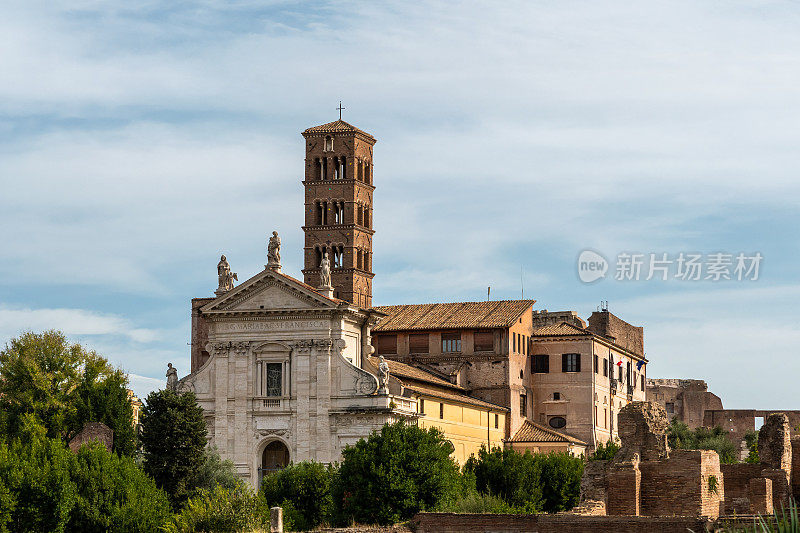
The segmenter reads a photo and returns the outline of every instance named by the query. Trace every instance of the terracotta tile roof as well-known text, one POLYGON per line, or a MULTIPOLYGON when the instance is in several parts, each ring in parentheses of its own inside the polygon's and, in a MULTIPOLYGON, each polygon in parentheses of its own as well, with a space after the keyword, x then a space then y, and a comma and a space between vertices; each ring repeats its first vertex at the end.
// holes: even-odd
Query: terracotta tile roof
MULTIPOLYGON (((465 389, 422 369, 403 363, 387 359, 385 360, 389 367, 389 374, 403 381, 404 379, 412 380, 460 391, 465 391, 465 389)), ((372 357, 371 360, 376 367, 379 363, 377 358, 372 357)))
POLYGON ((336 121, 317 126, 311 127, 306 129, 302 134, 327 133, 345 133, 347 132, 360 133, 371 138, 373 136, 361 130, 342 120, 336 120, 336 121))
POLYGON ((509 411, 508 408, 455 392, 436 388, 413 385, 407 385, 403 388, 407 391, 418 394, 451 401, 459 402, 480 407, 487 409, 491 409, 501 411, 509 411))
POLYGON ((586 445, 585 442, 563 433, 557 431, 529 420, 525 420, 523 424, 509 442, 514 442, 527 443, 534 442, 565 442, 586 445))
POLYGON ((593 333, 572 324, 565 322, 558 324, 553 324, 534 329, 532 333, 532 336, 593 336, 593 333))
POLYGON ((396 331, 479 328, 498 328, 509 327, 525 312, 531 308, 536 300, 510 300, 503 301, 465 302, 407 305, 381 306, 375 308, 388 315, 375 327, 373 331, 396 331))

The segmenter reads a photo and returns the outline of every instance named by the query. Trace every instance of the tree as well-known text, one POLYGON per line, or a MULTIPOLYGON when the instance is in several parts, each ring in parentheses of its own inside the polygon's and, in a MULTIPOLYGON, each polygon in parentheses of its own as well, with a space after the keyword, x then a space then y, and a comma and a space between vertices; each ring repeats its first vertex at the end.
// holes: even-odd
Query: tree
POLYGON ((337 468, 320 463, 307 461, 291 465, 265 477, 262 482, 261 493, 269 507, 280 506, 284 508, 284 518, 293 530, 310 530, 325 522, 330 523, 333 515, 333 507, 332 488, 338 476, 337 468))
POLYGON ((195 496, 189 500, 180 513, 176 514, 163 530, 169 533, 198 533, 202 532, 227 533, 238 533, 246 531, 265 530, 269 528, 269 509, 260 497, 253 493, 250 488, 242 484, 232 489, 218 486, 211 490, 203 489, 195 496))
POLYGON ((207 443, 207 431, 202 409, 197 403, 193 392, 178 393, 170 390, 161 390, 149 393, 141 412, 141 430, 140 439, 143 448, 144 462, 144 469, 155 481, 158 487, 164 489, 170 498, 174 509, 179 509, 195 493, 200 469, 205 461, 205 447, 207 443))
POLYGON ((86 422, 102 422, 114 431, 114 451, 124 455, 132 455, 136 447, 132 407, 127 395, 127 378, 121 371, 112 367, 108 361, 93 351, 88 351, 78 344, 70 344, 62 332, 47 331, 40 334, 29 332, 11 340, 0 353, 0 432, 10 440, 20 435, 24 415, 30 414, 36 417, 44 428, 48 437, 68 440, 80 431, 86 422))
POLYGON ((692 430, 683 422, 673 419, 668 428, 668 441, 671 448, 680 449, 690 449, 713 450, 717 452, 721 463, 728 464, 738 462, 736 446, 731 442, 726 433, 720 426, 710 429, 702 427, 692 430))
POLYGON ((464 469, 475 476, 477 490, 481 493, 499 496, 513 508, 522 511, 537 512, 543 508, 542 463, 536 460, 535 456, 528 452, 522 454, 510 449, 492 448, 490 452, 482 445, 477 457, 473 456, 466 463, 464 469))
POLYGON ((441 432, 435 428, 425 429, 400 421, 393 424, 385 424, 381 430, 343 450, 343 459, 334 492, 334 499, 339 521, 346 524, 352 522, 390 524, 409 518, 421 510, 433 510, 457 498, 461 485, 458 466, 450 456, 452 444, 445 440, 441 432))
POLYGON ((582 458, 573 456, 567 453, 536 454, 536 459, 542 463, 542 477, 543 510, 547 512, 558 512, 570 510, 578 503, 580 491, 580 483, 584 468, 584 462, 582 458))
POLYGON ((588 456, 587 461, 603 460, 609 460, 613 459, 617 452, 620 450, 621 446, 616 442, 610 440, 606 443, 599 443, 596 447, 594 452, 588 456))
POLYGON ((205 489, 210 491, 219 486, 230 490, 234 489, 243 483, 241 479, 236 472, 235 466, 231 460, 222 460, 216 446, 205 448, 203 461, 197 473, 197 477, 195 481, 195 486, 198 490, 205 489))

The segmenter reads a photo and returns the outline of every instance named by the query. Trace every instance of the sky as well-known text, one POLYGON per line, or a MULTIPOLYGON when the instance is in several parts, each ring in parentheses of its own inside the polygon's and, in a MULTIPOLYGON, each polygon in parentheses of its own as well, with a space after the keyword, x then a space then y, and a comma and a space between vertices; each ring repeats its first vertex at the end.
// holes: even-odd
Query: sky
POLYGON ((168 361, 188 374, 190 298, 211 296, 217 285, 216 263, 223 252, 241 281, 264 269, 267 237, 275 229, 281 234, 283 271, 301 278, 304 147, 301 130, 339 118, 335 108, 343 101, 343 119, 378 138, 374 153, 374 304, 484 300, 526 297, 537 300, 535 309, 574 310, 585 319, 605 301, 613 314, 644 328, 649 377, 704 379, 728 408, 795 409, 800 356, 798 257, 800 132, 800 4, 787 1, 610 1, 400 2, 203 0, 205 1, 11 1, 4 3, 0 30, 0 346, 23 331, 56 328, 125 369, 138 395, 163 385, 168 361), (587 249, 607 260, 607 276, 587 284, 579 278, 578 257, 587 249), (705 269, 698 280, 676 277, 679 254, 697 254, 705 269), (713 253, 733 259, 729 279, 706 279, 713 253), (738 280, 734 268, 737 254, 761 258, 757 272, 738 280), (673 261, 666 276, 647 278, 650 254, 673 261), (645 263, 638 280, 623 258, 641 255, 645 263))

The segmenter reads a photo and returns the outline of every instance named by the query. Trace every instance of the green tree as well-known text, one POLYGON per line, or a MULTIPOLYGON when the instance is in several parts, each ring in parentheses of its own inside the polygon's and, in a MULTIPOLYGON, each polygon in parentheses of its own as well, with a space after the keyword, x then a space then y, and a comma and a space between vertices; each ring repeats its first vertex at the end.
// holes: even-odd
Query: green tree
POLYGON ((573 456, 567 453, 550 453, 535 455, 536 460, 542 464, 541 476, 542 482, 543 510, 547 512, 558 512, 570 510, 579 502, 580 484, 584 468, 584 462, 582 458, 573 456))
POLYGON ((204 489, 209 491, 219 486, 231 490, 239 486, 243 482, 236 472, 234 463, 230 460, 222 460, 216 446, 205 448, 203 461, 197 472, 197 476, 195 480, 195 487, 199 490, 204 489))
POLYGON ((78 344, 70 344, 62 332, 48 331, 40 334, 29 332, 11 340, 0 353, 0 432, 10 440, 20 436, 24 415, 33 414, 45 429, 47 437, 68 440, 81 430, 86 422, 102 422, 114 431, 114 450, 123 455, 132 455, 136 446, 132 407, 127 396, 127 378, 121 371, 112 367, 107 360, 92 351, 88 351, 78 344))
POLYGON ((758 437, 759 433, 758 429, 753 431, 749 431, 745 434, 744 438, 749 452, 747 457, 745 460, 746 463, 756 464, 760 462, 759 454, 758 449, 758 437))
POLYGON ((513 508, 530 512, 538 512, 543 508, 542 462, 536 460, 535 456, 528 452, 522 454, 510 449, 492 448, 490 452, 482 445, 477 457, 473 456, 466 462, 464 471, 475 475, 476 489, 481 493, 499 496, 513 508))
POLYGON ((200 469, 206 460, 205 449, 207 442, 207 431, 202 409, 197 403, 193 392, 179 393, 169 390, 159 390, 149 394, 142 409, 140 418, 141 426, 140 440, 143 448, 144 469, 155 481, 158 487, 164 489, 169 496, 174 509, 179 509, 196 492, 200 469))
POLYGON ((265 477, 262 482, 261 493, 269 507, 280 506, 284 508, 285 519, 297 530, 310 530, 324 523, 332 523, 333 505, 332 488, 338 475, 338 468, 315 462, 302 462, 287 467, 265 477))
POLYGON ((609 441, 606 443, 599 443, 596 447, 594 452, 588 456, 587 461, 603 460, 608 460, 613 459, 616 454, 620 449, 620 444, 613 441, 609 441))
POLYGON ((445 440, 441 432, 434 428, 426 429, 400 422, 384 425, 380 432, 373 433, 370 437, 345 448, 334 495, 339 521, 346 524, 352 522, 390 524, 409 518, 421 510, 434 510, 458 497, 461 486, 459 467, 450 456, 452 444, 445 440))

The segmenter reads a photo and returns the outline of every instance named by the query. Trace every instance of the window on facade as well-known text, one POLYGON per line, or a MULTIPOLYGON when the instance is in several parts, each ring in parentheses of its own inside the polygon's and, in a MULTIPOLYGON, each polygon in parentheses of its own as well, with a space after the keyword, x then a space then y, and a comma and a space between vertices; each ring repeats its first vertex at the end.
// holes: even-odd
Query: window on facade
POLYGON ((553 400, 558 401, 561 399, 560 392, 554 392, 553 395, 553 400))
POLYGON ((512 336, 512 352, 516 353, 517 349, 516 345, 517 337, 516 333, 513 333, 512 336))
POLYGON ((533 356, 532 361, 533 368, 532 371, 534 373, 549 373, 549 354, 539 354, 533 356))
POLYGON ((426 333, 419 334, 409 334, 409 349, 410 353, 415 354, 420 354, 429 353, 429 335, 426 333))
POLYGON ((594 407, 594 414, 595 426, 599 427, 598 408, 596 404, 594 407))
POLYGON ((499 425, 499 416, 500 415, 496 414, 494 416, 494 425, 495 429, 498 429, 499 425))
POLYGON ((377 344, 376 348, 379 355, 384 354, 397 354, 397 335, 379 335, 377 338, 377 344))
POLYGON ((550 418, 548 422, 550 426, 556 429, 564 428, 566 425, 566 419, 563 417, 559 416, 555 416, 550 418))
POLYGON ((666 405, 666 410, 668 414, 673 414, 674 412, 674 403, 672 402, 667 402, 666 405))
POLYGON ((460 332, 451 332, 447 333, 442 333, 442 352, 447 353, 457 352, 461 352, 461 336, 460 332))
POLYGON ((277 397, 282 396, 282 363, 266 363, 266 396, 277 397))
POLYGON ((604 408, 604 429, 608 429, 608 413, 607 408, 604 408))
POLYGON ((494 333, 491 331, 476 331, 474 334, 474 351, 493 351, 494 347, 494 333))
POLYGON ((325 148, 325 151, 332 151, 333 149, 333 140, 331 136, 327 136, 326 135, 324 144, 325 148))
POLYGON ((439 404, 440 409, 439 410, 439 418, 442 419, 444 418, 444 404, 442 403, 439 404))
POLYGON ((334 202, 334 210, 335 224, 339 225, 344 224, 344 202, 334 202))
POLYGON ((562 372, 581 372, 580 363, 580 354, 562 354, 562 372))
POLYGON ((593 369, 595 374, 597 374, 599 369, 599 359, 598 355, 595 354, 593 357, 593 369))
POLYGON ((363 224, 365 227, 370 228, 370 211, 368 206, 366 206, 364 212, 364 224, 363 224))
POLYGON ((641 386, 641 391, 645 391, 645 377, 642 373, 640 376, 641 386))
POLYGON ((520 416, 525 417, 527 416, 527 398, 526 394, 520 394, 520 416))
POLYGON ((317 158, 314 163, 314 172, 315 180, 318 181, 322 180, 322 166, 321 159, 317 158))
POLYGON ((322 180, 327 180, 328 178, 328 158, 324 156, 321 160, 321 170, 322 180))
POLYGON ((603 361, 603 373, 604 377, 608 377, 608 359, 604 358, 603 361))
POLYGON ((419 401, 419 412, 423 414, 424 414, 425 405, 425 401, 424 398, 420 398, 419 401))
POLYGON ((618 365, 618 379, 621 383, 623 380, 623 370, 621 365, 618 365))

